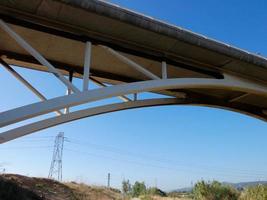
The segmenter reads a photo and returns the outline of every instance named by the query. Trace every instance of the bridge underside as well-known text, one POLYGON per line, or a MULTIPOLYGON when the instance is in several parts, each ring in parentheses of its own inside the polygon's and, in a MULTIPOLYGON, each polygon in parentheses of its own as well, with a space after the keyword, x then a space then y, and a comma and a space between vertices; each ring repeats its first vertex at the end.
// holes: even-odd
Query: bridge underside
POLYGON ((72 0, 68 1, 36 0, 2 0, 0 4, 0 64, 40 98, 40 102, 0 113, 0 128, 52 112, 56 112, 57 116, 32 123, 6 131, 0 134, 0 144, 39 130, 82 118, 114 111, 151 106, 170 105, 198 105, 222 108, 246 114, 263 120, 267 120, 267 89, 266 85, 267 77, 267 61, 263 58, 184 30, 114 6, 100 1, 82 1, 72 0), (50 73, 56 76, 62 84, 66 86, 67 94, 53 99, 47 99, 14 70, 12 66, 17 66, 50 73), (71 112, 71 107, 93 102, 112 97, 119 97, 124 102, 95 107, 71 112), (141 99, 138 93, 149 92, 165 95, 162 99, 141 99), (71 83, 72 77, 83 79, 83 88, 79 89, 71 83), (97 89, 87 89, 91 82, 101 87, 97 89))

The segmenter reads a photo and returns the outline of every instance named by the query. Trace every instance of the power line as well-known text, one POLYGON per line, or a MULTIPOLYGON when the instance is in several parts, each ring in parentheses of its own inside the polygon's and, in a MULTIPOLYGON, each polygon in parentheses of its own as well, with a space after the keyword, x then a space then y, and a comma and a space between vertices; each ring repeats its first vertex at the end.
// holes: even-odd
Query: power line
MULTIPOLYGON (((133 164, 141 165, 147 167, 154 167, 169 170, 182 171, 184 170, 176 167, 185 167, 184 171, 190 172, 194 172, 198 171, 199 172, 208 171, 212 173, 223 175, 229 175, 241 177, 251 177, 255 178, 255 176, 266 176, 266 172, 260 172, 247 170, 235 169, 224 168, 220 168, 205 166, 201 166, 193 164, 185 164, 178 161, 162 158, 152 156, 143 154, 135 153, 137 152, 132 152, 114 147, 96 144, 93 144, 89 142, 80 141, 75 139, 65 140, 65 136, 63 140, 69 144, 80 145, 78 146, 84 145, 84 146, 102 150, 115 153, 121 155, 125 155, 133 157, 144 158, 146 163, 143 162, 134 161, 123 159, 118 159, 118 157, 113 158, 105 155, 98 155, 86 152, 77 151, 72 149, 65 149, 69 151, 74 151, 79 153, 86 154, 90 156, 107 158, 112 160, 126 162, 133 164), (147 162, 149 161, 155 161, 163 164, 168 166, 169 167, 163 166, 155 165, 147 162), (169 166, 174 166, 170 168, 169 166)), ((6 147, 8 150, 13 149, 42 148, 51 148, 51 146, 16 146, 14 147, 6 147)), ((41 137, 37 139, 35 142, 41 141, 41 137)), ((5 147, 0 147, 0 150, 4 150, 5 147)), ((43 137, 44 139, 49 137, 43 137)))
MULTIPOLYGON (((147 164, 147 161, 155 161, 170 166, 174 166, 177 170, 177 167, 182 167, 186 168, 185 171, 189 171, 193 172, 200 171, 200 172, 207 171, 214 173, 220 174, 227 175, 233 174, 234 176, 241 175, 253 177, 254 176, 266 176, 266 172, 258 172, 253 170, 253 171, 237 169, 217 168, 198 166, 197 165, 176 164, 176 161, 163 158, 159 158, 152 156, 141 154, 130 152, 128 152, 124 150, 107 146, 81 142, 77 140, 72 139, 67 141, 69 144, 82 145, 89 147, 115 153, 120 155, 124 155, 141 158, 145 158, 146 163, 142 163, 141 165, 152 166, 150 165, 152 164, 147 164), (194 169, 197 168, 196 170, 194 169)), ((17 146, 15 147, 0 147, 0 150, 21 149, 42 148, 51 148, 51 146, 17 146)), ((138 164, 140 165, 140 162, 132 161, 125 161, 125 159, 124 158, 123 162, 128 162, 138 164)), ((105 157, 107 156, 102 156, 96 155, 99 157, 105 157)), ((117 156, 115 160, 119 161, 117 156)), ((90 154, 92 156, 96 156, 91 154, 90 154)), ((173 168, 171 167, 166 167, 169 168, 173 168)), ((153 163, 152 165, 155 166, 153 163)), ((161 165, 160 168, 162 168, 161 165)))
POLYGON ((4 150, 19 149, 28 149, 43 148, 50 148, 54 146, 15 146, 13 147, 0 147, 0 150, 4 150))
MULTIPOLYGON (((246 174, 252 175, 251 170, 234 169, 230 168, 224 168, 205 166, 199 165, 191 163, 185 164, 178 161, 169 159, 156 157, 148 155, 140 154, 133 152, 131 152, 124 150, 108 146, 101 145, 89 143, 90 142, 81 142, 75 139, 69 138, 69 143, 75 144, 81 146, 79 145, 84 145, 84 146, 102 150, 114 153, 121 155, 125 155, 133 157, 144 158, 142 159, 154 161, 165 164, 172 165, 189 168, 196 167, 200 170, 209 171, 217 171, 221 172, 223 171, 227 171, 227 173, 231 172, 234 174, 238 173, 248 175, 246 174)), ((259 171, 253 171, 254 176, 255 175, 266 175, 267 173, 267 172, 259 171)))
MULTIPOLYGON (((203 170, 194 170, 177 168, 176 166, 174 167, 161 166, 148 163, 141 162, 115 158, 99 154, 93 154, 88 152, 73 150, 74 149, 65 148, 65 150, 69 151, 86 155, 92 157, 97 157, 97 158, 101 157, 107 159, 108 159, 119 162, 125 162, 136 165, 147 167, 157 168, 166 170, 171 171, 181 172, 182 171, 194 173, 198 172, 199 175, 199 172, 203 172, 203 170)), ((244 174, 219 172, 210 171, 210 170, 208 171, 216 174, 219 175, 235 177, 248 178, 255 178, 255 176, 261 176, 261 177, 265 176, 265 174, 260 175, 244 174)))
POLYGON ((36 136, 32 137, 28 137, 18 138, 12 141, 9 142, 18 142, 32 140, 40 140, 38 139, 42 140, 45 139, 49 140, 50 139, 55 138, 55 136, 36 136))
MULTIPOLYGON (((81 142, 78 140, 71 138, 68 142, 72 144, 78 145, 82 145, 93 148, 98 149, 105 151, 112 152, 117 154, 131 156, 140 158, 149 159, 157 162, 164 163, 171 163, 176 165, 178 164, 181 166, 188 167, 192 166, 197 167, 199 168, 197 169, 204 168, 207 170, 214 170, 215 167, 217 171, 218 167, 203 166, 198 164, 192 163, 188 163, 186 164, 179 161, 163 158, 156 157, 148 155, 140 154, 134 152, 130 152, 126 150, 121 150, 123 149, 116 148, 109 146, 102 145, 90 143, 88 142, 81 142)), ((227 170, 227 171, 231 171, 234 173, 247 173, 251 174, 251 170, 234 169, 230 168, 220 168, 220 171, 227 170)), ((38 140, 39 141, 38 139, 45 138, 49 139, 53 136, 38 136, 40 137, 35 137, 33 138, 38 140)), ((261 174, 266 174, 266 172, 261 171, 253 171, 254 173, 261 174)), ((27 139, 34 139, 32 138, 24 138, 27 139)))
POLYGON ((37 136, 27 137, 21 138, 21 140, 32 139, 50 139, 56 137, 54 136, 50 135, 52 136, 46 135, 48 136, 37 136))

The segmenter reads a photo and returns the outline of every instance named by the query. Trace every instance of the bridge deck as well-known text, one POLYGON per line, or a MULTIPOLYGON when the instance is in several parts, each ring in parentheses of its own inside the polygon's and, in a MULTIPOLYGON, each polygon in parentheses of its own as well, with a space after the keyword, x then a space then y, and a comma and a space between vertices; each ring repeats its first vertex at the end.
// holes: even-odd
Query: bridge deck
MULTIPOLYGON (((168 78, 191 77, 199 77, 222 78, 224 72, 230 73, 240 77, 266 84, 267 80, 267 59, 210 39, 183 29, 122 8, 105 2, 94 0, 89 1, 85 0, 0 0, 0 17, 8 23, 16 31, 63 73, 68 74, 69 71, 73 71, 76 77, 81 77, 83 73, 84 41, 93 41, 91 75, 101 81, 112 84, 145 80, 149 79, 111 55, 99 45, 106 45, 120 52, 132 60, 140 64, 161 78, 161 62, 165 60, 168 64, 168 78)), ((29 55, 2 30, 0 30, 0 48, 1 56, 7 63, 37 70, 47 71, 46 67, 41 65, 29 55)), ((204 89, 191 89, 185 91, 190 97, 218 99, 231 102, 233 100, 248 105, 254 105, 264 110, 267 106, 267 98, 254 95, 245 95, 241 92, 204 89)), ((162 91, 160 93, 175 96, 176 90, 162 91)))

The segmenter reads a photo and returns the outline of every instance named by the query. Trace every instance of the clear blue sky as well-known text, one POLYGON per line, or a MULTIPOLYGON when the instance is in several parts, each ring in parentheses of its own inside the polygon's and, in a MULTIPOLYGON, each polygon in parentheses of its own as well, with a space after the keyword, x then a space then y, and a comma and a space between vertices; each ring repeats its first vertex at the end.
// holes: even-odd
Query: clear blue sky
MULTIPOLYGON (((66 142, 63 161, 63 174, 64 180, 72 180, 101 185, 106 184, 107 173, 111 172, 111 183, 113 187, 119 187, 123 178, 128 179, 132 182, 137 180, 146 182, 148 186, 156 185, 165 190, 169 190, 190 185, 200 179, 211 180, 216 179, 222 181, 235 182, 244 181, 267 180, 267 124, 256 119, 228 111, 199 107, 172 106, 174 107, 158 107, 125 111, 98 116, 77 121, 38 132, 26 137, 4 144, 0 146, 0 161, 9 173, 18 173, 33 176, 47 176, 52 155, 54 137, 58 132, 63 131, 70 142, 66 142)), ((263 0, 252 1, 244 0, 203 0, 113 0, 114 3, 207 36, 253 52, 267 55, 267 11, 267 2, 263 0)), ((6 110, 38 101, 34 95, 7 73, 4 69, 0 68, 0 82, 2 93, 0 100, 0 111, 6 110)), ((65 94, 65 88, 54 78, 48 74, 16 68, 21 74, 47 96, 50 98, 65 94)), ((75 84, 80 87, 82 81, 74 80, 75 84)))

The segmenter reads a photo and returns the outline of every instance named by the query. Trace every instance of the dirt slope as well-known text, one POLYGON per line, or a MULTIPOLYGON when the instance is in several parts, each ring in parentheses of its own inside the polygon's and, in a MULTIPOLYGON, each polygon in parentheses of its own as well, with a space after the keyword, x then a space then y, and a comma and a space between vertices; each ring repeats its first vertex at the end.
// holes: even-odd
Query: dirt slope
POLYGON ((70 183, 61 183, 53 180, 42 178, 33 178, 19 175, 11 174, 7 174, 3 175, 0 175, 0 199, 3 200, 120 200, 120 194, 118 190, 108 189, 104 187, 100 187, 88 186, 84 184, 70 183))

